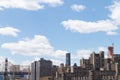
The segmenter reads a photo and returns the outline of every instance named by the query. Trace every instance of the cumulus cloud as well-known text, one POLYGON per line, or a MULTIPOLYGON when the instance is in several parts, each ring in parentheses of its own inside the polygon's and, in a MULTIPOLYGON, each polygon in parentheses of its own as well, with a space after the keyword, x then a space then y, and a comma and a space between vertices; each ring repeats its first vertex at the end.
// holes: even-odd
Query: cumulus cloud
POLYGON ((13 53, 11 54, 19 54, 29 56, 42 56, 46 55, 56 57, 60 58, 58 57, 63 57, 67 51, 59 50, 54 50, 54 47, 52 47, 48 40, 45 36, 41 35, 35 35, 34 38, 30 39, 31 38, 26 38, 17 42, 9 43, 5 43, 1 45, 1 47, 9 50, 13 53))
POLYGON ((79 5, 75 4, 71 6, 71 9, 74 11, 79 12, 85 9, 86 7, 83 5, 79 5))
POLYGON ((62 23, 61 23, 65 29, 70 30, 73 32, 86 33, 91 33, 100 32, 104 32, 108 35, 116 35, 117 33, 118 28, 119 30, 120 20, 120 1, 116 0, 113 5, 109 6, 108 8, 111 12, 111 14, 109 14, 109 19, 104 20, 92 21, 94 22, 90 21, 76 20, 70 20, 62 21, 62 23))
POLYGON ((39 61, 40 59, 40 57, 36 57, 32 60, 26 60, 21 63, 21 65, 25 66, 29 66, 27 65, 31 66, 31 62, 32 63, 35 61, 39 61))
POLYGON ((23 65, 29 65, 30 66, 32 62, 32 61, 27 60, 25 61, 24 61, 20 64, 23 65))
POLYGON ((7 49, 13 54, 18 54, 26 56, 34 56, 35 58, 35 59, 31 61, 27 60, 21 63, 23 65, 30 65, 30 63, 34 61, 38 61, 40 59, 39 57, 45 57, 47 54, 47 57, 51 58, 49 59, 53 61, 53 64, 59 65, 57 64, 62 63, 62 60, 65 59, 65 54, 69 52, 62 50, 55 50, 54 48, 50 43, 46 37, 42 35, 36 35, 32 38, 24 38, 24 39, 17 42, 7 43, 2 44, 1 47, 7 49), (36 57, 37 55, 38 57, 36 57))
POLYGON ((18 32, 19 32, 21 31, 17 29, 12 27, 0 27, 0 34, 3 35, 8 35, 16 37, 18 32))
POLYGON ((57 59, 50 59, 53 63, 54 65, 58 65, 58 67, 61 63, 65 63, 61 60, 57 59))
POLYGON ((34 56, 32 55, 37 55, 48 54, 52 53, 53 49, 53 48, 50 44, 45 36, 37 35, 35 35, 33 39, 26 38, 23 40, 19 41, 15 43, 4 43, 2 46, 2 48, 5 48, 10 50, 13 54, 17 54, 28 55, 29 56, 30 55, 34 56))
POLYGON ((76 59, 76 58, 79 59, 83 58, 88 59, 90 55, 92 52, 92 50, 88 50, 84 49, 82 50, 78 50, 75 55, 71 55, 74 57, 71 58, 76 59))
MULTIPOLYGON (((77 64, 79 60, 83 58, 86 59, 87 59, 91 56, 89 55, 94 51, 90 49, 81 49, 77 50, 75 53, 71 53, 72 64, 72 66, 74 62, 77 62, 77 64)), ((54 52, 54 57, 50 59, 53 63, 55 65, 60 65, 61 63, 65 63, 65 59, 67 51, 65 51, 57 50, 55 54, 54 52)), ((98 52, 96 52, 94 53, 98 53, 101 51, 107 52, 107 48, 103 47, 99 47, 98 46, 97 51, 100 51, 98 52)), ((24 64, 30 64, 31 62, 41 60, 39 59, 41 58, 37 57, 32 61, 25 61, 24 64)), ((107 54, 105 54, 106 59, 107 58, 107 54)))
POLYGON ((4 59, 1 55, 0 58, 0 64, 1 64, 5 62, 5 57, 4 59))
POLYGON ((71 63, 73 66, 75 62, 76 63, 79 64, 80 62, 79 63, 80 59, 85 58, 83 59, 87 59, 91 56, 90 55, 93 51, 89 49, 81 49, 77 50, 74 54, 71 55, 71 61, 72 59, 71 63))
POLYGON ((98 51, 102 51, 106 52, 107 50, 107 48, 105 47, 98 47, 98 51))
POLYGON ((2 10, 10 8, 16 8, 28 10, 39 10, 43 9, 45 5, 48 5, 54 7, 60 5, 64 4, 63 3, 63 0, 0 0, 0 10, 2 10))
POLYGON ((117 22, 117 24, 120 24, 120 1, 119 0, 115 0, 113 5, 109 6, 108 8, 111 12, 111 14, 109 16, 110 18, 117 22))
POLYGON ((68 51, 58 50, 57 50, 53 53, 55 54, 51 54, 54 56, 58 58, 65 58, 66 53, 68 53, 68 51))
MULTIPOLYGON (((1 45, 1 47, 6 49, 11 50, 9 51, 13 54, 18 54, 26 56, 31 56, 35 57, 35 59, 31 61, 27 60, 21 63, 23 65, 30 65, 30 63, 34 61, 38 61, 40 58, 38 57, 44 57, 44 59, 47 54, 47 56, 53 63, 54 64, 59 65, 59 64, 64 62, 66 53, 68 53, 68 51, 57 49, 59 50, 55 50, 53 46, 50 43, 46 37, 42 35, 36 35, 32 38, 26 38, 17 42, 11 43, 5 43, 1 45)), ((78 50, 74 53, 71 53, 72 62, 73 61, 79 61, 79 59, 84 58, 89 58, 89 57, 93 50, 89 50, 83 49, 82 50, 78 50)), ((102 51, 100 50, 104 51, 107 49, 103 47, 98 47, 98 50, 102 51)))
POLYGON ((104 53, 104 56, 106 59, 108 56, 107 51, 108 53, 108 49, 105 47, 98 47, 98 51, 104 51, 105 55, 104 53))
POLYGON ((80 20, 69 20, 67 21, 63 21, 62 24, 64 27, 65 28, 70 30, 74 32, 87 33, 97 32, 100 31, 108 33, 113 32, 119 28, 115 25, 109 20, 103 20, 95 22, 88 22, 80 20))
POLYGON ((112 31, 108 32, 107 31, 107 35, 117 35, 119 33, 115 32, 110 32, 112 31))

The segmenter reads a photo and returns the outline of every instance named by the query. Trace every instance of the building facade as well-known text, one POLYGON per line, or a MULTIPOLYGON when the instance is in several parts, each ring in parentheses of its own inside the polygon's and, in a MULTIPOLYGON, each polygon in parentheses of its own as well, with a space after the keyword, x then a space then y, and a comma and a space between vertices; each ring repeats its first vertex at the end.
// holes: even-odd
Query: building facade
POLYGON ((114 47, 113 46, 109 46, 111 47, 108 47, 108 58, 105 58, 104 55, 105 55, 104 51, 101 51, 98 53, 93 52, 89 55, 91 56, 87 59, 83 59, 85 58, 80 59, 80 66, 77 66, 76 62, 72 67, 71 64, 71 58, 70 53, 66 53, 66 61, 65 66, 62 62, 60 65, 61 66, 52 66, 52 62, 48 60, 45 60, 42 58, 38 61, 33 62, 31 66, 32 67, 31 71, 32 70, 31 76, 32 78, 30 79, 35 80, 120 80, 120 54, 114 54, 114 49, 113 51, 114 47))
POLYGON ((49 60, 45 60, 42 58, 38 61, 36 61, 31 64, 31 80, 45 80, 43 79, 47 80, 46 79, 48 80, 51 78, 52 74, 52 62, 49 60), (49 79, 48 79, 48 78, 49 78, 49 79))
POLYGON ((71 58, 70 53, 66 53, 66 67, 72 66, 71 65, 71 58))
POLYGON ((65 66, 61 68, 61 66, 57 72, 57 76, 56 80, 119 80, 120 78, 120 54, 114 54, 114 49, 113 51, 114 47, 113 46, 109 46, 108 49, 108 58, 105 58, 104 55, 104 51, 100 51, 99 53, 94 53, 96 52, 91 53, 89 58, 87 59, 82 58, 80 61, 80 66, 71 66, 69 73, 67 70, 67 67, 65 66))

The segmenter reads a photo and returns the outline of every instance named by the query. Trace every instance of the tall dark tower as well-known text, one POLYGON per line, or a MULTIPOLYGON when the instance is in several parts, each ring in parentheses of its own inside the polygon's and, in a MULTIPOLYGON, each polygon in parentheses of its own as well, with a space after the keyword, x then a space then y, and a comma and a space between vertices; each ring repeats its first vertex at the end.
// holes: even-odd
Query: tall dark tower
POLYGON ((71 66, 71 60, 70 53, 66 53, 66 66, 68 66, 66 67, 71 66))
POLYGON ((5 62, 5 71, 4 76, 4 80, 9 80, 8 73, 8 59, 6 57, 5 62))

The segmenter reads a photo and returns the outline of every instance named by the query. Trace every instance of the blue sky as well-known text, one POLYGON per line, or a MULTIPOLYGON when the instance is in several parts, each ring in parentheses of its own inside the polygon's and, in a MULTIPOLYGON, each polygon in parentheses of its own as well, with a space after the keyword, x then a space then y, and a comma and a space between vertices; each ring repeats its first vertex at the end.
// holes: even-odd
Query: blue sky
POLYGON ((9 58, 13 63, 18 64, 27 64, 42 57, 52 60, 54 64, 58 64, 62 62, 65 62, 65 54, 66 52, 70 52, 72 56, 72 63, 76 62, 77 63, 79 64, 79 59, 83 57, 87 58, 92 51, 96 51, 97 52, 101 50, 105 51, 107 56, 107 47, 113 44, 114 42, 115 49, 115 53, 119 53, 119 47, 120 37, 119 39, 120 31, 120 1, 118 0, 64 0, 12 0, 0 0, 0 53, 0 57, 2 61, 1 62, 5 59, 3 58, 9 58))

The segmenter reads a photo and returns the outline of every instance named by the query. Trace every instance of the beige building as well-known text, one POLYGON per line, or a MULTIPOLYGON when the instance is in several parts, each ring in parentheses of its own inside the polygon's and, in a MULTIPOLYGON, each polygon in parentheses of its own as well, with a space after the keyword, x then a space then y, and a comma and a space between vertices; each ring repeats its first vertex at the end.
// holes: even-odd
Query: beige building
MULTIPOLYGON (((114 52, 114 49, 112 46, 108 47, 108 58, 105 58, 104 55, 104 51, 101 51, 98 53, 93 52, 91 53, 89 58, 87 59, 82 58, 80 61, 80 66, 77 66, 77 64, 75 64, 72 66, 70 66, 71 58, 70 59, 70 52, 68 57, 67 55, 66 57, 67 58, 66 60, 66 64, 64 65, 63 63, 58 66, 52 66, 52 62, 48 60, 41 59, 38 61, 33 62, 31 66, 32 67, 31 71, 32 69, 31 76, 31 80, 119 80, 120 78, 120 54, 116 54, 112 53, 114 52), (67 67, 66 65, 67 63, 67 67)), ((67 54, 68 55, 68 52, 67 54)))
POLYGON ((11 72, 20 72, 20 65, 13 65, 12 66, 11 65, 9 69, 10 71, 11 72))
POLYGON ((68 69, 70 69, 69 73, 67 70, 68 67, 59 67, 58 71, 57 72, 57 78, 55 79, 60 80, 119 80, 120 78, 120 54, 114 54, 114 47, 110 46, 109 48, 108 46, 108 58, 105 58, 104 55, 104 51, 100 51, 99 53, 94 53, 96 52, 91 53, 89 59, 84 59, 83 57, 80 61, 80 66, 70 66, 72 67, 68 69))

